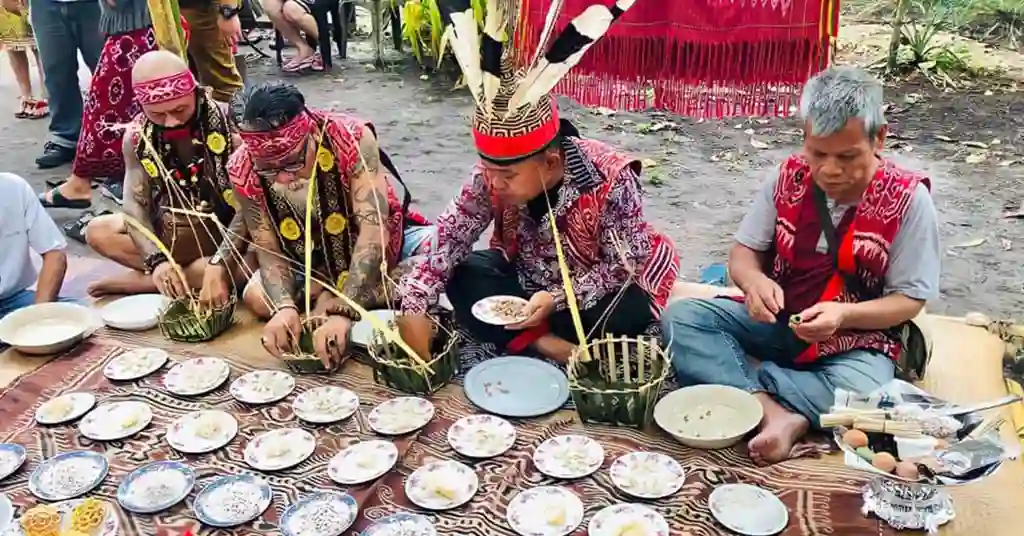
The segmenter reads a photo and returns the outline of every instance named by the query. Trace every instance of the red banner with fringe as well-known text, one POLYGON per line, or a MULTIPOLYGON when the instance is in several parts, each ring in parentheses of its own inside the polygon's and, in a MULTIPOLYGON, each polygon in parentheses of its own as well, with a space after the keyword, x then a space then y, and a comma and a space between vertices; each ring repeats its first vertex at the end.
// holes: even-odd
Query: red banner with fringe
MULTIPOLYGON (((831 48, 838 30, 839 0, 637 0, 602 40, 596 43, 577 66, 554 89, 586 105, 633 111, 656 108, 691 117, 716 118, 735 116, 787 116, 797 101, 800 88, 808 78, 828 65, 831 48)), ((515 32, 522 56, 531 59, 553 0, 523 0, 523 9, 515 32)), ((556 28, 557 33, 588 6, 599 2, 610 6, 614 0, 563 0, 556 28)))

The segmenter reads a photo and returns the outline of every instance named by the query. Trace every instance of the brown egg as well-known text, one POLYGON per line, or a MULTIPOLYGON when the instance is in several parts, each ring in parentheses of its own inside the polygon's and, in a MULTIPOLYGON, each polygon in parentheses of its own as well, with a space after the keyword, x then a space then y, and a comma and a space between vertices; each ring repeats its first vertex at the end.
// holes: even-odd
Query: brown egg
POLYGON ((844 433, 842 437, 844 442, 852 448, 855 449, 867 446, 868 444, 868 438, 865 432, 855 429, 851 429, 844 433))
POLYGON ((907 461, 900 461, 895 468, 895 474, 898 476, 908 480, 917 480, 919 477, 919 471, 917 467, 914 463, 907 461))
POLYGON ((938 450, 943 450, 947 449, 950 445, 950 444, 947 440, 941 439, 936 439, 936 444, 935 449, 938 450))
POLYGON ((872 465, 879 470, 889 473, 893 472, 897 465, 897 461, 892 454, 885 452, 878 452, 872 461, 872 465))

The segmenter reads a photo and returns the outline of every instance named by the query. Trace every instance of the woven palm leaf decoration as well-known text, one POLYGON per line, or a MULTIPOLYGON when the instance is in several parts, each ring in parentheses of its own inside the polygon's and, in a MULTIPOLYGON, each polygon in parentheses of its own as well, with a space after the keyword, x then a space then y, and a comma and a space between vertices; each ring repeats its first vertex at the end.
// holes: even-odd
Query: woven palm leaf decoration
POLYGON ((178 55, 187 60, 187 45, 184 32, 182 27, 178 0, 146 0, 150 13, 154 32, 158 47, 178 55))

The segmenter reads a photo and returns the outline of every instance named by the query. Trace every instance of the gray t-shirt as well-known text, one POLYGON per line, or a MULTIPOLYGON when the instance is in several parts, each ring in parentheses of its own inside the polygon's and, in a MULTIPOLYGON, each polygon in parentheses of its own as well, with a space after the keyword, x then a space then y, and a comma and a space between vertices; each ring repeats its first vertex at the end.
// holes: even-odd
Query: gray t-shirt
MULTIPOLYGON (((885 277, 884 294, 899 293, 911 298, 924 301, 939 297, 940 251, 937 214, 928 189, 922 184, 918 184, 889 252, 889 267, 885 277)), ((778 176, 764 182, 748 212, 743 219, 735 236, 737 242, 756 251, 767 251, 774 242, 777 213, 773 198, 778 176)), ((856 205, 839 205, 829 200, 829 206, 834 224, 838 224, 848 209, 853 209, 856 205)), ((823 233, 817 245, 817 251, 827 253, 827 244, 823 233)))

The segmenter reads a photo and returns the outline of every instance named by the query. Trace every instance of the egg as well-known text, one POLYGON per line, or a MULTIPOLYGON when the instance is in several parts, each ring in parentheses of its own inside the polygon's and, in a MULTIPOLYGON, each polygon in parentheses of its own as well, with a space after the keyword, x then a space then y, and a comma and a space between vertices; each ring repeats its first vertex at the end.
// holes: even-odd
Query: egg
POLYGON ((879 452, 875 454, 872 464, 875 468, 885 472, 890 473, 897 467, 897 461, 892 454, 885 452, 879 452))
POLYGON ((917 480, 919 477, 919 471, 917 467, 914 463, 906 461, 900 461, 895 468, 895 474, 900 477, 909 480, 917 480))
POLYGON ((857 449, 861 447, 866 447, 868 444, 868 437, 865 432, 855 429, 851 429, 843 434, 842 438, 844 442, 852 448, 857 449))

